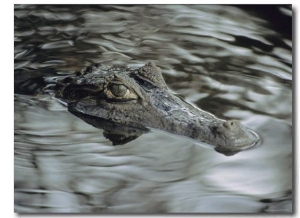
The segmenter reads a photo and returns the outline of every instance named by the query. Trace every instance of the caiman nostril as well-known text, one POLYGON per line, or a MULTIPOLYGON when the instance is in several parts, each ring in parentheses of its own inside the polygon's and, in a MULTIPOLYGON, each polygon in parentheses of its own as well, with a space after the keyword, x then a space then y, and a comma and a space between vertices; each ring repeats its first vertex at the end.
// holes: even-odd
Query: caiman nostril
POLYGON ((229 120, 225 122, 224 121, 223 126, 229 129, 231 129, 238 125, 239 123, 239 121, 235 120, 229 120))

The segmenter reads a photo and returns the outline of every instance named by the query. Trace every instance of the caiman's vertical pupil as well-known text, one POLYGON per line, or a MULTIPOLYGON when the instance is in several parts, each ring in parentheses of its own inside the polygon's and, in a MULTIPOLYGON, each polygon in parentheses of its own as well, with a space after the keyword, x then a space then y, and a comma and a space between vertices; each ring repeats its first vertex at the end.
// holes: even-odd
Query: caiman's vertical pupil
POLYGON ((127 91, 128 88, 126 86, 119 84, 111 84, 109 87, 113 95, 115 95, 117 97, 121 97, 125 95, 127 91))

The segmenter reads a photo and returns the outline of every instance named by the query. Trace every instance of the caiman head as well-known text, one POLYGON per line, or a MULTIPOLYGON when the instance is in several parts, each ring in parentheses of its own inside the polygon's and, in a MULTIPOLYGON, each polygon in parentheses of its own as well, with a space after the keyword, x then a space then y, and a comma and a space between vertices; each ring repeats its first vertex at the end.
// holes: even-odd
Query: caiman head
POLYGON ((65 78, 57 83, 58 88, 56 92, 57 97, 68 103, 69 109, 76 112, 111 121, 122 125, 140 128, 149 127, 154 128, 200 140, 216 146, 224 150, 235 151, 241 150, 253 146, 259 140, 257 134, 243 126, 239 121, 233 120, 226 121, 219 119, 208 113, 192 106, 173 94, 168 88, 162 76, 161 71, 154 63, 148 63, 142 67, 135 69, 119 66, 102 66, 96 65, 76 73, 76 75, 65 78))

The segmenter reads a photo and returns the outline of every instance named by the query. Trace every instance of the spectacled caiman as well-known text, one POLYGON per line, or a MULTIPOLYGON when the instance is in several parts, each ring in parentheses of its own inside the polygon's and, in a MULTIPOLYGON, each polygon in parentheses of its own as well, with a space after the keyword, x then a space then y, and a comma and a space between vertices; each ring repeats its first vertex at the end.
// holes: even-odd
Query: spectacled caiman
POLYGON ((253 131, 245 127, 238 120, 229 120, 227 121, 217 118, 211 114, 195 107, 187 103, 172 93, 168 88, 162 76, 161 69, 153 63, 149 63, 139 68, 135 69, 123 66, 105 66, 96 64, 78 72, 72 76, 65 77, 57 82, 55 96, 67 103, 70 111, 95 126, 94 120, 101 119, 108 128, 115 129, 111 122, 129 128, 147 129, 147 127, 159 129, 172 133, 185 136, 214 145, 220 150, 225 150, 231 152, 236 152, 250 147, 256 144, 259 140, 258 135, 253 131))

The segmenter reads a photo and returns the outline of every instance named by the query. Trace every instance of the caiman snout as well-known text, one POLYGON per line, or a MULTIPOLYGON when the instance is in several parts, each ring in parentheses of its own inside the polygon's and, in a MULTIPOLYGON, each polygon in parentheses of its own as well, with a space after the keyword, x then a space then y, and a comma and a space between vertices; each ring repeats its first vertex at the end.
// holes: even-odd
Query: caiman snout
POLYGON ((251 130, 242 125, 239 121, 235 120, 227 120, 229 121, 225 121, 222 125, 218 127, 216 131, 217 135, 216 137, 218 146, 231 147, 231 148, 236 147, 237 149, 241 149, 250 147, 257 143, 259 139, 258 135, 251 130))

